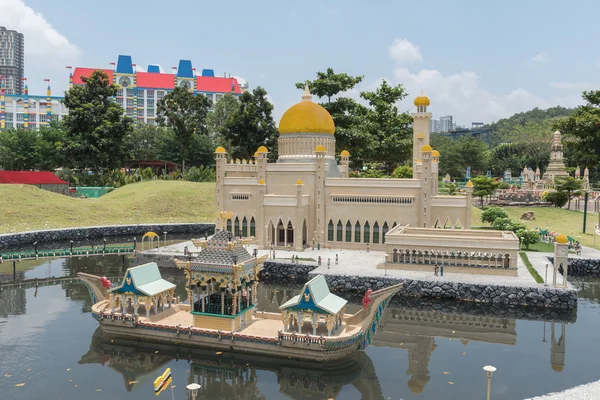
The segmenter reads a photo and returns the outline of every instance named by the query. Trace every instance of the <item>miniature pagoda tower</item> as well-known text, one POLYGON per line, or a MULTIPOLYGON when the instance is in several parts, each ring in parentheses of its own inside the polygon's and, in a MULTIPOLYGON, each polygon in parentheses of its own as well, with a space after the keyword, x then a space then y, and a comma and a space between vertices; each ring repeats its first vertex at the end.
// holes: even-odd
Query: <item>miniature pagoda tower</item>
POLYGON ((552 143, 550 158, 550 162, 544 174, 542 179, 547 183, 553 183, 555 178, 558 177, 568 176, 563 159, 563 146, 561 142, 561 134, 558 130, 554 132, 552 143))
POLYGON ((190 312, 194 315, 193 323, 195 327, 228 331, 235 331, 246 325, 252 318, 252 312, 256 304, 256 296, 258 284, 258 271, 265 257, 258 259, 247 251, 242 240, 234 236, 226 230, 218 230, 210 239, 202 243, 203 248, 196 258, 191 258, 187 261, 175 260, 179 268, 184 268, 187 279, 188 302, 191 306, 190 312))

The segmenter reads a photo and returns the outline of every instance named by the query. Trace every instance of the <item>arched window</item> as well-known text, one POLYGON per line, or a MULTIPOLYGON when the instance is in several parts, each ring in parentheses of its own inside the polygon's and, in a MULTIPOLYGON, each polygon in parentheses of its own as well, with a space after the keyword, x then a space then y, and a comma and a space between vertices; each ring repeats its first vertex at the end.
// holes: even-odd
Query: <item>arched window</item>
POLYGON ((255 237, 256 235, 256 231, 255 220, 253 216, 250 221, 250 236, 255 237))
POLYGON ((235 236, 239 236, 240 232, 240 222, 238 217, 236 216, 234 224, 234 232, 233 232, 235 236))
POLYGON ((337 227, 336 226, 337 231, 337 235, 336 239, 338 242, 342 242, 343 240, 343 226, 340 220, 338 220, 337 227))
POLYGON ((379 244, 379 226, 377 221, 376 221, 373 227, 373 243, 375 244, 379 244))
POLYGON ((346 232, 345 241, 347 242, 351 242, 352 238, 352 226, 350 222, 351 221, 347 221, 346 228, 346 232))
POLYGON ((244 217, 242 221, 242 237, 247 237, 248 235, 248 226, 246 217, 244 217))
POLYGON ((355 225, 355 231, 354 242, 359 243, 360 243, 361 235, 361 227, 359 222, 357 221, 355 225))
POLYGON ((382 228, 382 244, 385 244, 385 237, 388 230, 388 226, 387 222, 384 222, 384 224, 382 228))
POLYGON ((328 241, 330 241, 330 242, 334 240, 334 225, 331 219, 328 224, 328 241))
POLYGON ((232 232, 232 223, 231 219, 227 219, 226 226, 227 232, 228 230, 231 234, 232 232))
POLYGON ((398 253, 397 249, 393 249, 393 253, 392 262, 396 263, 399 262, 398 253))
POLYGON ((368 221, 366 221, 363 230, 363 242, 366 243, 370 243, 370 226, 368 221))

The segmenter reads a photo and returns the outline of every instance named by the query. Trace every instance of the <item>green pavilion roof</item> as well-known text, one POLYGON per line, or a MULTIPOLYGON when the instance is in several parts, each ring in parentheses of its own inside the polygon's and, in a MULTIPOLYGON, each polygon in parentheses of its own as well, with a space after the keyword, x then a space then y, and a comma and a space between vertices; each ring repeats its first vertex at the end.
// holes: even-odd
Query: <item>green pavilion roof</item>
POLYGON ((165 292, 174 288, 176 285, 162 278, 160 272, 156 263, 152 262, 135 267, 131 267, 126 271, 121 285, 111 289, 108 292, 119 293, 131 292, 139 295, 152 296, 165 292))
POLYGON ((336 314, 340 312, 343 307, 347 304, 346 300, 330 292, 326 281, 324 275, 318 275, 305 284, 300 294, 292 298, 281 306, 280 310, 288 309, 292 310, 322 312, 326 314, 336 314))

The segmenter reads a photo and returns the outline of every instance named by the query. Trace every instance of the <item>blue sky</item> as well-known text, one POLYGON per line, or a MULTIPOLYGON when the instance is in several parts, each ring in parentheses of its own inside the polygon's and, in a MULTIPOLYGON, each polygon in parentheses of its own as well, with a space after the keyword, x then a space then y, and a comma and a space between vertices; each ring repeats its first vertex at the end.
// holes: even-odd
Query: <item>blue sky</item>
POLYGON ((314 78, 316 71, 331 67, 340 72, 364 76, 364 82, 348 96, 358 97, 358 91, 374 89, 382 79, 405 85, 410 96, 400 104, 402 110, 408 110, 421 89, 429 96, 434 117, 452 113, 459 124, 468 125, 473 121, 488 122, 536 107, 545 108, 556 105, 573 106, 579 104, 581 90, 600 89, 600 48, 596 42, 600 35, 600 26, 597 22, 600 4, 597 0, 582 0, 575 3, 553 0, 506 1, 500 2, 430 0, 426 1, 254 1, 205 2, 180 0, 163 1, 21 0, 0 0, 0 24, 24 32, 26 43, 26 73, 31 92, 40 93, 45 89, 44 78, 51 78, 53 91, 66 90, 68 83, 66 65, 105 68, 121 54, 129 54, 138 65, 157 63, 168 69, 180 59, 191 59, 196 69, 213 68, 217 74, 227 73, 247 79, 251 87, 264 86, 273 101, 277 121, 286 108, 300 100, 301 93, 293 87, 295 82, 314 78))

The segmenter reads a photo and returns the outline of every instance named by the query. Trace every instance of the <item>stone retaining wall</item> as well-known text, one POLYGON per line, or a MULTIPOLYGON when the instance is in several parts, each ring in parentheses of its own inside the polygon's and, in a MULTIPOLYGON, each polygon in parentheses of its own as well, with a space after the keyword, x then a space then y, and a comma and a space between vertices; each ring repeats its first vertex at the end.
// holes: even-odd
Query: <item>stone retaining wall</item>
MULTIPOLYGON (((498 306, 521 306, 544 307, 566 309, 577 307, 577 295, 575 290, 543 287, 529 287, 471 284, 440 281, 415 280, 400 278, 347 276, 325 275, 331 291, 347 291, 362 293, 369 289, 376 290, 402 282, 404 286, 400 293, 404 297, 413 297, 429 299, 460 300, 486 303, 498 306)), ((310 278, 314 274, 308 274, 310 278)))
POLYGON ((301 264, 285 263, 270 261, 265 261, 262 269, 259 274, 259 280, 266 283, 293 282, 301 283, 302 284, 309 280, 309 273, 318 266, 315 264, 301 264))
MULTIPOLYGON (((568 258, 568 276, 585 277, 600 277, 600 259, 592 259, 572 258, 568 258)), ((554 264, 554 257, 548 257, 549 260, 554 264)), ((562 275, 563 271, 560 266, 559 271, 562 275)))
POLYGON ((140 236, 150 231, 156 232, 162 237, 164 232, 171 234, 191 234, 204 235, 204 231, 211 235, 214 233, 215 225, 211 223, 175 223, 171 224, 148 224, 84 227, 24 232, 12 234, 4 234, 0 235, 0 249, 8 248, 16 246, 32 244, 37 241, 39 243, 45 243, 117 236, 140 236))

